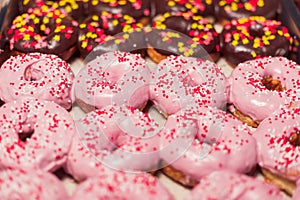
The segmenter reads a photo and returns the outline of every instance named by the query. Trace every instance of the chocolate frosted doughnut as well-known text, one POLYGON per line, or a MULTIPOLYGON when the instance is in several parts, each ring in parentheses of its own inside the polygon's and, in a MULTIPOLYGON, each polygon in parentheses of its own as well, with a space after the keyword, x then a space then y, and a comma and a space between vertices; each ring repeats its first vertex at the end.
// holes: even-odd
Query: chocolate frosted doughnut
POLYGON ((112 0, 90 0, 88 3, 88 13, 91 14, 99 15, 100 12, 106 11, 115 14, 120 14, 129 15, 131 16, 138 21, 144 24, 145 26, 150 20, 150 0, 124 0, 120 1, 112 0))
POLYGON ((162 54, 161 58, 164 59, 166 55, 174 54, 187 56, 198 57, 200 56, 202 48, 196 46, 202 46, 205 51, 212 56, 213 60, 217 60, 219 56, 220 46, 219 42, 220 42, 218 33, 214 29, 212 24, 208 22, 208 20, 200 16, 194 16, 189 13, 185 13, 180 12, 176 13, 166 13, 155 21, 153 22, 152 26, 158 30, 162 30, 160 32, 158 31, 151 32, 146 35, 146 40, 149 46, 148 53, 152 59, 158 62, 161 60, 159 57, 155 58, 155 54, 162 54), (188 37, 184 38, 179 34, 182 33, 188 37), (188 45, 191 48, 187 48, 188 45), (200 48, 198 51, 197 48, 200 48), (179 32, 172 32, 177 31, 179 32))
POLYGON ((161 14, 168 12, 191 12, 198 15, 204 15, 202 16, 212 15, 214 12, 213 4, 212 0, 197 0, 193 1, 187 0, 155 0, 155 8, 152 12, 156 15, 161 14))
POLYGON ((256 58, 267 56, 288 56, 293 40, 289 33, 287 28, 282 25, 281 22, 273 20, 268 20, 264 17, 260 16, 254 16, 247 18, 235 19, 225 25, 221 37, 221 51, 224 55, 228 62, 234 66, 242 62, 256 58))
POLYGON ((31 13, 25 13, 15 18, 11 27, 8 29, 7 34, 10 41, 10 49, 15 51, 24 53, 37 52, 49 54, 55 54, 66 60, 69 59, 76 49, 77 33, 77 22, 73 20, 60 11, 43 5, 40 9, 31 9, 31 13))
MULTIPOLYGON (((144 26, 140 23, 136 23, 136 20, 128 15, 118 14, 114 14, 103 11, 100 16, 96 15, 93 15, 86 19, 83 23, 79 25, 79 29, 78 46, 80 52, 83 57, 86 57, 91 51, 93 49, 100 44, 108 41, 113 39, 112 36, 122 32, 124 32, 123 37, 120 34, 120 37, 115 39, 114 43, 117 45, 123 43, 127 40, 132 39, 131 34, 133 31, 141 28, 144 26)), ((113 50, 118 50, 117 48, 113 50)))
POLYGON ((279 12, 281 8, 280 3, 281 5, 280 1, 275 0, 229 0, 231 1, 225 0, 217 0, 215 3, 215 15, 220 22, 225 22, 223 21, 242 18, 253 16, 263 16, 268 19, 274 19, 279 12))

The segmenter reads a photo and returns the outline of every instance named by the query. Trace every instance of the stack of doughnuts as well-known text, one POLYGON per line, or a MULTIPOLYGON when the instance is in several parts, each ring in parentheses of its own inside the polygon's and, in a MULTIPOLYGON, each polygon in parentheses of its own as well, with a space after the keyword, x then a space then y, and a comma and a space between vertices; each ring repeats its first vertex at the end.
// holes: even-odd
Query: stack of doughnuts
POLYGON ((186 199, 282 199, 288 196, 294 199, 299 198, 300 184, 299 152, 300 140, 300 65, 289 59, 294 40, 288 29, 276 18, 280 10, 279 1, 255 0, 244 1, 178 0, 151 1, 147 0, 55 0, 22 0, 17 3, 18 13, 11 17, 11 24, 1 30, 0 45, 0 131, 0 199, 107 199, 166 199, 178 199, 175 191, 162 184, 159 177, 164 176, 175 185, 180 185, 187 189, 186 199), (66 177, 73 180, 75 189, 68 192, 62 183, 66 177), (231 73, 226 77, 220 66, 223 61, 231 73), (80 62, 80 69, 74 67, 74 59, 80 62))

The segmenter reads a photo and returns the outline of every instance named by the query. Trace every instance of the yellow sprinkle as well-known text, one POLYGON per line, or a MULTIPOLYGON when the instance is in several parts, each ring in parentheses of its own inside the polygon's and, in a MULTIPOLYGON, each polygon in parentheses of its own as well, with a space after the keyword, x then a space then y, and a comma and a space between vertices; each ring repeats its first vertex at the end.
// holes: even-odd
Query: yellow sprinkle
POLYGON ((233 36, 234 40, 239 40, 240 38, 240 37, 239 33, 234 33, 233 36))
POLYGON ((95 15, 93 15, 92 18, 92 20, 97 21, 99 20, 99 16, 95 15))
POLYGON ((248 44, 249 42, 250 41, 246 38, 242 39, 242 41, 243 44, 248 44))
POLYGON ((238 10, 238 6, 234 1, 231 5, 231 9, 234 11, 237 11, 238 10))
POLYGON ((85 35, 89 38, 91 38, 91 37, 93 33, 91 32, 89 32, 85 35))
POLYGON ((186 3, 185 6, 187 9, 191 9, 192 7, 193 6, 189 3, 186 3))
POLYGON ((257 4, 259 7, 263 7, 264 5, 264 0, 258 0, 257 4))
POLYGON ((86 36, 85 35, 81 35, 79 39, 81 41, 85 40, 86 38, 86 36))
POLYGON ((23 3, 25 5, 26 5, 31 1, 29 0, 24 0, 23 3))
POLYGON ((93 33, 91 36, 92 39, 94 39, 98 37, 96 33, 93 33))
POLYGON ((117 19, 116 19, 112 21, 112 24, 115 26, 117 26, 119 23, 117 19))
POLYGON ((120 0, 118 1, 119 5, 126 5, 126 1, 125 1, 120 0))
POLYGON ((54 41, 60 41, 60 35, 56 35, 53 37, 54 41))
POLYGON ((257 55, 256 52, 252 51, 251 54, 254 59, 257 55))
POLYGON ((123 37, 124 39, 128 39, 129 38, 129 34, 124 34, 123 37))
POLYGON ((191 44, 192 49, 193 48, 196 48, 198 46, 196 45, 198 44, 195 43, 191 44))
POLYGON ((286 37, 290 37, 290 34, 289 33, 285 33, 284 36, 286 37))
POLYGON ((23 33, 23 31, 24 33, 26 29, 23 27, 18 30, 23 33))
POLYGON ((34 28, 31 26, 29 26, 28 29, 29 31, 34 32, 34 28))
POLYGON ((98 0, 92 0, 91 2, 93 6, 96 6, 98 4, 98 0))
POLYGON ((174 1, 168 1, 168 6, 170 6, 171 7, 176 5, 174 1))
POLYGON ((197 23, 192 23, 191 27, 192 29, 196 29, 198 25, 197 23))
POLYGON ((282 30, 279 30, 277 31, 278 35, 282 36, 283 34, 282 30))
POLYGON ((83 41, 81 45, 82 48, 86 48, 88 45, 89 44, 85 41, 83 41))
POLYGON ((46 16, 50 18, 54 17, 53 16, 53 12, 49 12, 49 14, 48 12, 46 16))
POLYGON ((271 31, 267 30, 266 32, 265 30, 265 35, 267 35, 267 36, 271 35, 271 31))
POLYGON ((30 35, 28 34, 24 34, 23 40, 27 41, 30 40, 30 35))
POLYGON ((67 13, 70 13, 72 10, 71 6, 66 6, 65 9, 67 13))
POLYGON ((252 5, 250 3, 246 2, 244 5, 245 9, 249 11, 252 9, 252 5))
POLYGON ((46 29, 46 25, 44 24, 43 23, 40 27, 41 31, 45 31, 46 29))
POLYGON ((45 23, 45 24, 49 23, 49 18, 45 17, 44 16, 43 23, 45 23))
POLYGON ((34 14, 30 14, 30 18, 33 19, 35 18, 35 15, 34 14))
POLYGON ((226 1, 222 0, 224 1, 220 1, 219 3, 219 7, 220 6, 222 7, 226 5, 226 1))
POLYGON ((60 6, 56 3, 54 3, 52 6, 52 8, 56 9, 60 6))
POLYGON ((199 30, 203 30, 204 29, 204 25, 203 24, 199 24, 198 27, 199 30))
POLYGON ((192 37, 194 38, 192 40, 196 42, 198 42, 200 39, 196 37, 192 37))
POLYGON ((192 8, 191 11, 193 13, 197 13, 197 9, 196 8, 192 8))
POLYGON ((208 24, 205 26, 209 29, 212 29, 213 28, 212 24, 208 24))
POLYGON ((39 18, 34 18, 36 19, 33 19, 34 24, 38 24, 40 22, 39 18))
POLYGON ((41 38, 41 36, 39 35, 35 35, 34 38, 34 40, 39 41, 41 38))
POLYGON ((238 41, 234 41, 236 40, 232 41, 232 45, 235 46, 239 45, 238 44, 238 41))
POLYGON ((184 43, 182 42, 178 42, 178 47, 183 47, 184 45, 184 43))
POLYGON ((121 40, 120 39, 116 39, 115 42, 115 44, 120 44, 121 42, 121 40))
POLYGON ((56 21, 57 24, 59 24, 63 21, 62 20, 61 18, 57 18, 56 21))

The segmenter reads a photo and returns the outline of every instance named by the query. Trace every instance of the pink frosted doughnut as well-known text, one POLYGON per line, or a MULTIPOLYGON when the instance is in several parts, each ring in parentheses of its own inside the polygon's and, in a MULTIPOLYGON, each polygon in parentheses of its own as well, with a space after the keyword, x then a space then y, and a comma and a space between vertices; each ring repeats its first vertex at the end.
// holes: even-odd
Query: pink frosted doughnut
POLYGON ((51 102, 33 99, 21 99, 4 104, 0 109, 0 150, 0 169, 11 168, 30 168, 41 169, 45 171, 53 171, 59 168, 66 160, 70 147, 72 138, 75 132, 74 123, 69 113, 57 104, 51 102))
POLYGON ((82 143, 78 137, 78 135, 75 135, 72 141, 72 143, 68 156, 67 160, 64 166, 63 165, 65 172, 66 172, 71 175, 74 179, 78 181, 82 181, 90 177, 94 177, 94 176, 103 174, 108 172, 111 171, 110 168, 105 167, 100 161, 96 159, 93 155, 82 143))
POLYGON ((258 123, 267 117, 277 109, 284 105, 288 105, 295 101, 299 101, 300 97, 300 84, 299 80, 300 76, 300 66, 294 62, 283 57, 267 57, 244 62, 238 65, 234 70, 229 78, 230 89, 229 102, 231 104, 238 110, 258 123), (271 77, 275 80, 280 81, 283 91, 268 89, 268 86, 263 82, 264 78, 268 78, 271 77))
POLYGON ((217 65, 212 62, 190 57, 176 56, 171 55, 159 63, 155 71, 153 72, 150 87, 150 98, 162 113, 173 114, 191 103, 204 104, 222 108, 226 105, 225 84, 226 80, 225 77, 217 65))
POLYGON ((70 109, 72 104, 71 95, 71 86, 73 82, 74 76, 69 64, 61 59, 56 55, 36 53, 29 53, 27 54, 11 57, 3 64, 0 70, 0 77, 1 81, 0 88, 0 98, 5 102, 7 102, 26 97, 32 97, 52 101, 67 109, 70 109))
POLYGON ((107 107, 87 113, 84 117, 76 122, 76 126, 80 141, 91 154, 93 157, 106 166, 115 169, 123 171, 150 171, 157 168, 160 159, 158 151, 159 145, 159 137, 155 135, 157 134, 159 129, 158 125, 146 114, 141 112, 137 109, 125 106, 107 106, 107 107))
MULTIPOLYGON (((256 154, 256 142, 246 125, 243 124, 231 115, 227 114, 224 111, 204 105, 198 108, 188 107, 182 111, 170 116, 165 123, 165 131, 163 131, 162 137, 169 138, 171 133, 167 130, 174 130, 178 120, 189 118, 194 120, 198 129, 196 134, 196 138, 182 155, 176 160, 172 162, 170 159, 174 153, 174 151, 164 151, 161 155, 162 159, 171 164, 163 170, 172 178, 172 174, 169 174, 168 171, 175 172, 173 171, 179 172, 185 176, 182 180, 175 180, 187 186, 192 186, 200 180, 201 178, 214 171, 225 169, 231 170, 240 173, 249 173, 254 169, 257 163, 256 154)), ((167 140, 163 140, 163 146, 166 146, 167 140)))
POLYGON ((90 111, 95 108, 101 108, 108 105, 121 105, 125 103, 135 108, 139 108, 144 106, 148 100, 149 96, 149 88, 148 90, 150 72, 145 60, 140 55, 117 51, 115 52, 108 52, 97 57, 86 65, 77 75, 74 82, 74 93, 76 100, 81 108, 86 111, 90 111))
POLYGON ((275 174, 295 184, 295 181, 300 178, 300 150, 299 143, 300 111, 300 107, 282 107, 275 112, 267 118, 261 122, 257 129, 253 134, 257 141, 258 147, 258 158, 259 164, 262 168, 267 170, 274 174, 275 174))
POLYGON ((95 199, 111 199, 134 200, 140 200, 141 198, 145 200, 151 200, 155 199, 166 200, 172 200, 173 198, 170 194, 157 179, 157 178, 151 175, 146 173, 140 174, 128 174, 118 172, 110 174, 105 174, 101 176, 95 177, 88 179, 80 184, 77 188, 70 200, 95 199))
POLYGON ((245 199, 249 200, 264 199, 281 200, 285 199, 283 195, 278 188, 263 181, 255 178, 229 171, 220 170, 212 173, 204 177, 201 181, 191 192, 185 200, 201 200, 224 199, 245 199))
POLYGON ((6 200, 10 199, 19 200, 65 200, 69 198, 67 193, 62 183, 53 174, 42 171, 25 170, 5 170, 0 172, 0 199, 6 200))

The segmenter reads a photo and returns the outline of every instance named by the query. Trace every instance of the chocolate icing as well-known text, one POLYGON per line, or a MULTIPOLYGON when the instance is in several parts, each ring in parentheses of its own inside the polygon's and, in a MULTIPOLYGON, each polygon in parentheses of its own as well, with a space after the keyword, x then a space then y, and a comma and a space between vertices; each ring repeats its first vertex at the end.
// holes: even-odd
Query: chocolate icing
POLYGON ((197 15, 207 16, 208 15, 214 15, 214 11, 213 2, 210 0, 164 0, 154 0, 155 4, 155 10, 153 11, 154 15, 162 14, 166 12, 191 12, 197 15))
POLYGON ((140 23, 136 23, 135 19, 127 15, 117 14, 113 14, 105 12, 100 15, 101 17, 97 15, 93 15, 86 19, 83 23, 79 25, 79 34, 78 47, 82 56, 86 57, 91 51, 93 49, 100 44, 103 44, 97 48, 99 52, 104 52, 116 50, 125 51, 133 45, 144 41, 144 36, 139 29, 140 29, 144 26, 140 23), (116 36, 114 36, 119 33, 123 33, 116 36), (136 33, 132 31, 139 31, 136 33))
POLYGON ((235 65, 242 62, 256 58, 267 56, 288 56, 291 42, 292 44, 292 38, 288 32, 287 28, 282 25, 281 26, 281 22, 273 20, 267 20, 263 17, 252 17, 248 18, 244 18, 237 20, 233 20, 225 25, 221 37, 221 51, 229 62, 235 65))
POLYGON ((226 0, 217 0, 215 3, 215 16, 220 20, 228 19, 226 20, 236 19, 253 16, 255 15, 259 16, 263 16, 267 18, 268 19, 274 19, 281 9, 281 4, 279 0, 239 0, 229 1, 229 3, 228 4, 226 0))
POLYGON ((193 16, 187 13, 181 13, 179 12, 175 14, 166 13, 160 18, 155 21, 152 26, 163 31, 159 32, 157 31, 146 34, 146 39, 148 44, 156 49, 160 53, 166 55, 170 55, 164 50, 180 55, 192 56, 196 57, 199 52, 203 51, 201 47, 200 50, 196 50, 200 45, 209 53, 215 53, 219 52, 220 48, 219 41, 220 43, 219 36, 213 27, 206 19, 199 16, 193 16), (197 44, 197 48, 192 48, 197 44), (186 37, 181 36, 186 34, 186 37))
POLYGON ((69 59, 74 52, 77 39, 77 22, 68 16, 65 15, 58 10, 50 9, 46 6, 43 6, 39 9, 34 9, 31 14, 35 17, 30 18, 30 13, 23 14, 15 18, 11 27, 7 30, 7 35, 10 41, 10 49, 13 50, 25 53, 33 52, 37 52, 49 54, 55 54, 59 56, 64 59, 69 59))
POLYGON ((115 14, 126 14, 131 16, 137 20, 139 22, 142 18, 149 17, 151 12, 150 9, 151 0, 135 0, 131 2, 127 0, 121 2, 127 2, 123 5, 120 1, 110 0, 112 1, 100 0, 89 0, 88 5, 88 12, 91 16, 91 14, 100 15, 98 14, 104 11, 109 12, 115 14))
POLYGON ((46 0, 19 0, 18 3, 20 13, 27 13, 29 8, 38 8, 44 5, 58 9, 63 12, 71 16, 73 19, 77 20, 81 20, 87 15, 86 10, 87 4, 85 3, 81 0, 52 0, 54 1, 46 0))

